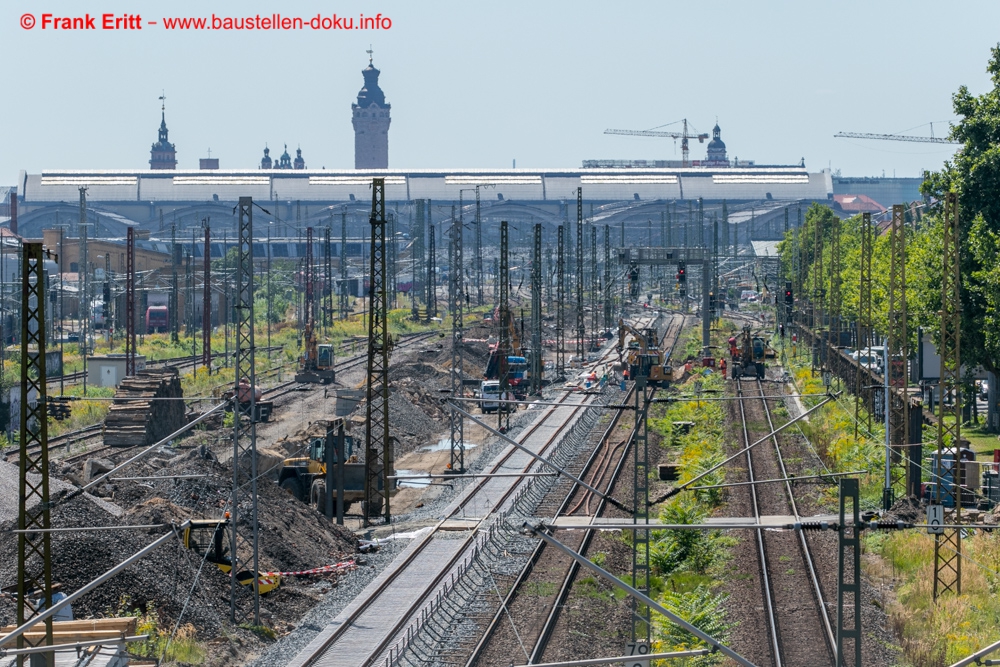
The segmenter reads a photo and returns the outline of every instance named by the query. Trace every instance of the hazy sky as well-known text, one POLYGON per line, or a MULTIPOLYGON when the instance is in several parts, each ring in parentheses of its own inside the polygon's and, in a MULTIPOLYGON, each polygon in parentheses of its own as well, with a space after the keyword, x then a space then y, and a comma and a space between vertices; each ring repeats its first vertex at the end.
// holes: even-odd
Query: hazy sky
MULTIPOLYGON (((940 137, 952 118, 951 95, 963 83, 979 94, 990 84, 984 69, 992 47, 1000 40, 1000 3, 996 2, 622 2, 334 2, 244 1, 238 2, 6 0, 0 17, 0 53, 6 66, 0 126, 0 185, 14 184, 19 169, 148 169, 149 145, 156 140, 161 89, 165 90, 170 140, 177 145, 179 168, 195 168, 210 147, 224 169, 256 167, 266 141, 275 157, 287 141, 291 154, 300 145, 309 168, 353 168, 353 135, 350 106, 360 88, 370 42, 393 119, 389 134, 390 168, 480 167, 576 167, 586 158, 680 159, 680 145, 671 140, 604 136, 605 128, 647 129, 687 118, 696 130, 709 132, 717 117, 731 156, 767 164, 797 163, 802 156, 811 170, 831 166, 847 175, 917 176, 922 169, 936 169, 952 152, 947 146, 833 139, 836 131, 929 133, 928 121, 940 137), (389 16, 392 28, 379 31, 166 31, 161 20, 168 16, 207 16, 215 15, 389 16), (57 31, 41 28, 42 13, 78 16, 128 12, 159 23, 131 31, 57 31), (27 31, 19 24, 24 13, 34 14, 36 26, 27 31)), ((704 157, 704 146, 693 143, 692 158, 704 157)))

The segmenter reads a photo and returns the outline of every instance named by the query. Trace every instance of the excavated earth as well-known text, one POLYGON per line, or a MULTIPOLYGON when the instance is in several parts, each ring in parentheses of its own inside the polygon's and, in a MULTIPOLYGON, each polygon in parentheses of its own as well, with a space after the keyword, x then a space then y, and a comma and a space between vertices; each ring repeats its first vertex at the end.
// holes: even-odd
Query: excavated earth
MULTIPOLYGON (((219 423, 201 427, 118 473, 122 477, 197 475, 191 479, 107 481, 92 491, 65 501, 68 490, 84 482, 87 470, 105 470, 134 456, 138 449, 95 449, 92 460, 51 461, 54 505, 51 514, 53 527, 156 526, 151 528, 88 532, 56 533, 52 535, 53 579, 71 593, 172 529, 161 524, 178 524, 189 518, 219 518, 231 497, 232 432, 219 423)), ((319 512, 277 488, 277 470, 285 456, 302 455, 312 437, 322 435, 334 412, 336 389, 364 387, 365 369, 363 363, 340 374, 335 385, 291 392, 277 398, 271 422, 258 425, 260 571, 296 572, 353 559, 359 569, 337 574, 283 577, 281 588, 261 598, 261 620, 278 638, 290 632, 311 609, 369 566, 355 532, 359 518, 349 518, 345 527, 330 523, 319 512)), ((205 665, 245 665, 274 641, 263 634, 229 624, 230 578, 208 562, 173 539, 80 599, 72 608, 77 619, 153 610, 164 629, 178 621, 191 625, 207 653, 205 665)), ((447 418, 441 404, 442 390, 448 387, 451 362, 450 337, 433 337, 418 344, 395 349, 390 365, 392 434, 397 438, 396 457, 430 470, 440 466, 441 453, 422 451, 447 436, 447 418)), ((0 584, 3 591, 16 590, 17 536, 9 531, 16 528, 17 467, 8 466, 0 472, 0 584)), ((480 378, 488 356, 486 327, 472 327, 463 346, 463 377, 480 378)), ((408 507, 421 507, 421 497, 439 492, 432 488, 401 490, 394 508, 397 517, 408 507)), ((0 624, 14 624, 17 609, 11 595, 0 595, 0 624)), ((348 420, 349 431, 360 444, 364 441, 363 402, 348 420)), ((466 428, 466 440, 483 440, 475 428, 466 428)), ((39 569, 40 561, 32 559, 28 568, 39 569)), ((291 371, 274 382, 290 381, 291 371)))

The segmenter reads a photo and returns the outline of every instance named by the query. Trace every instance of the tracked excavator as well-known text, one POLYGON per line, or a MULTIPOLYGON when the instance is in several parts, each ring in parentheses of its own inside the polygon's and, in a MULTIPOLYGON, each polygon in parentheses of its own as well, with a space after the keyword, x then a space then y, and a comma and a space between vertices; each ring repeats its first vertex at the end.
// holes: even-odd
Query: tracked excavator
POLYGON ((305 328, 305 353, 300 359, 300 366, 299 371, 295 376, 295 381, 301 383, 329 384, 335 381, 336 375, 334 368, 334 357, 332 344, 318 344, 313 323, 310 319, 305 328))

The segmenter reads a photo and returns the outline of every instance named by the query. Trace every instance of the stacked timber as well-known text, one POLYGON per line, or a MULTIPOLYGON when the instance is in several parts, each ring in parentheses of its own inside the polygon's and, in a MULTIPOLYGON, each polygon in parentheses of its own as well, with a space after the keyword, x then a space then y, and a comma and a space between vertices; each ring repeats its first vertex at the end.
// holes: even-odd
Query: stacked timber
POLYGON ((183 395, 179 375, 176 367, 139 371, 136 376, 127 378, 121 384, 116 392, 113 403, 105 420, 104 441, 105 446, 128 447, 153 444, 183 427, 186 422, 183 400, 150 400, 155 399, 182 399, 183 395))

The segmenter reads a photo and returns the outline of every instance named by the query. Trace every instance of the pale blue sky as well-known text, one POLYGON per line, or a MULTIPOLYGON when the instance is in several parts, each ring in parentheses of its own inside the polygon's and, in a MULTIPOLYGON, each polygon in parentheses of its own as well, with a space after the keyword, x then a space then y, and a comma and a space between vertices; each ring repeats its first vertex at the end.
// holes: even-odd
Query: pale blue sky
MULTIPOLYGON (((935 169, 951 154, 948 146, 834 140, 835 131, 898 132, 933 121, 951 120, 951 95, 962 83, 981 93, 990 83, 984 71, 991 47, 1000 41, 1000 3, 994 2, 552 2, 196 2, 7 0, 0 16, 0 46, 4 67, 0 184, 14 184, 18 170, 146 168, 159 121, 159 90, 166 89, 169 138, 177 145, 179 168, 194 168, 210 147, 224 169, 255 167, 266 141, 278 155, 282 143, 301 147, 309 168, 352 168, 354 147, 349 108, 360 88, 370 42, 393 117, 389 135, 390 168, 511 167, 577 167, 586 158, 681 158, 672 140, 603 136, 605 127, 644 129, 687 118, 698 131, 710 131, 717 116, 731 156, 767 164, 797 163, 803 156, 809 169, 840 168, 845 175, 918 175, 923 168, 935 169), (284 14, 389 15, 393 23, 389 31, 168 32, 154 25, 132 33, 99 31, 60 33, 39 28, 42 13, 131 12, 156 21, 165 16, 284 14), (40 22, 29 32, 18 25, 23 13, 32 12, 40 22)), ((691 157, 702 158, 705 146, 694 143, 691 157)), ((944 134, 947 124, 935 123, 935 134, 944 134)))

